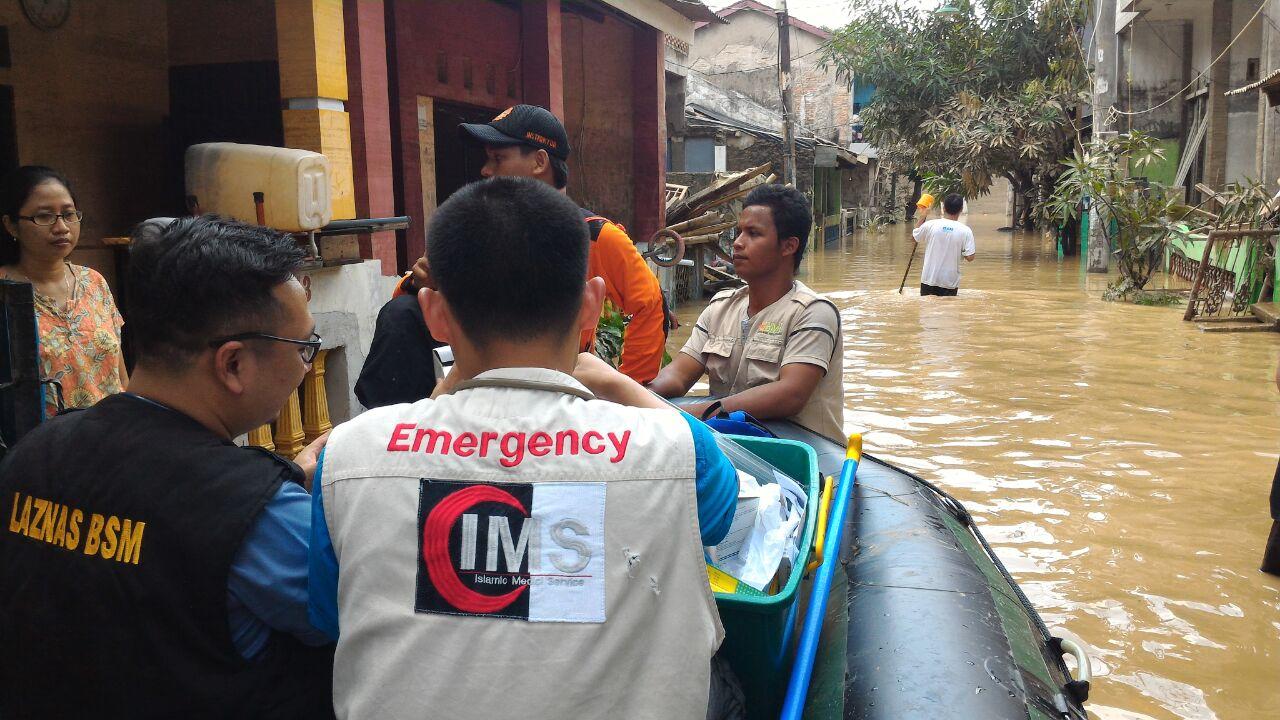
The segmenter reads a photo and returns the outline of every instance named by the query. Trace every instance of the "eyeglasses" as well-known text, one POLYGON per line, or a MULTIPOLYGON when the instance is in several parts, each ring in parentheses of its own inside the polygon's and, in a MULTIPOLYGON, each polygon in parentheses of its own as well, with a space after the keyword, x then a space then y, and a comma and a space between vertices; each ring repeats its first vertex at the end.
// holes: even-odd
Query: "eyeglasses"
POLYGON ((246 332, 216 339, 209 342, 209 347, 216 348, 228 342, 241 340, 256 339, 287 343, 301 346, 299 349, 299 353, 304 362, 309 364, 313 362, 321 348, 322 340, 318 333, 313 332, 309 339, 303 340, 280 337, 258 332, 246 332))
POLYGON ((16 216, 21 220, 31 221, 35 226, 54 226, 59 218, 69 225, 79 223, 83 217, 83 212, 78 210, 71 210, 60 213, 45 212, 30 216, 16 216))

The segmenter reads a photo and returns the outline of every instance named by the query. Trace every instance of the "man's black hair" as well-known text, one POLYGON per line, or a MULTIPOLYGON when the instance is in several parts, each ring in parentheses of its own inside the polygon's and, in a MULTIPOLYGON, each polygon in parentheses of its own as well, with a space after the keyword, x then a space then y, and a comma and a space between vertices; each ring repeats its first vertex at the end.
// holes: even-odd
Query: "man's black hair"
MULTIPOLYGON (((549 154, 548 156, 553 172, 553 181, 556 189, 563 189, 567 186, 568 178, 568 169, 567 162, 549 154)), ((518 147, 522 155, 526 157, 530 154, 542 149, 523 144, 519 144, 515 146, 518 147)))
POLYGON ((946 214, 956 215, 963 211, 964 199, 960 194, 952 193, 946 196, 943 201, 943 209, 946 214))
POLYGON ((760 206, 769 207, 779 242, 790 237, 796 237, 800 240, 794 257, 794 269, 798 271, 807 246, 812 225, 812 215, 807 198, 797 189, 779 184, 759 186, 750 192, 743 203, 743 207, 760 206))
POLYGON ((293 277, 307 256, 290 237, 270 229, 210 215, 201 217, 182 217, 165 225, 144 221, 134 230, 128 273, 128 324, 141 358, 174 368, 205 349, 213 339, 242 332, 273 332, 283 312, 271 291, 293 277))
POLYGON ((453 195, 434 212, 429 226, 427 256, 434 280, 469 339, 481 345, 496 339, 525 340, 571 332, 580 309, 587 271, 588 231, 579 209, 567 196, 532 178, 496 177, 467 185, 453 195))

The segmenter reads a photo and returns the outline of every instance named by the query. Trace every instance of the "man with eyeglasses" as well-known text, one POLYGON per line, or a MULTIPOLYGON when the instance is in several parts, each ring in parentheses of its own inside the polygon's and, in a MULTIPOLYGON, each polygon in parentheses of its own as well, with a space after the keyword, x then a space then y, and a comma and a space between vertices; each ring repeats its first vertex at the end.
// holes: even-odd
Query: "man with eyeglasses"
POLYGON ((237 447, 233 439, 271 420, 306 373, 320 346, 303 288, 294 275, 305 256, 288 237, 264 228, 209 217, 140 226, 131 251, 128 309, 139 356, 129 390, 43 424, 10 451, 0 469, 0 502, 9 521, 0 537, 0 709, 2 717, 331 717, 332 645, 307 619, 308 554, 311 519, 309 485, 322 439, 302 452, 295 464, 260 449, 237 447))

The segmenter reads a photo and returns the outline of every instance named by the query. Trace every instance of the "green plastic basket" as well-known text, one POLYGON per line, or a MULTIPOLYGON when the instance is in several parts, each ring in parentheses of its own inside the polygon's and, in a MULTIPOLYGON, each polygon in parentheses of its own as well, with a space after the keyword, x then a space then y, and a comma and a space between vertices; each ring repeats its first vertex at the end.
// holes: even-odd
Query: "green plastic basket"
POLYGON ((741 592, 730 594, 718 592, 714 594, 725 633, 721 652, 741 681, 744 691, 748 718, 776 718, 780 712, 793 653, 792 632, 796 618, 801 584, 814 540, 820 484, 816 453, 809 445, 789 440, 739 436, 729 436, 736 442, 800 483, 807 483, 808 504, 799 553, 786 584, 775 595, 763 595, 744 585, 741 592))

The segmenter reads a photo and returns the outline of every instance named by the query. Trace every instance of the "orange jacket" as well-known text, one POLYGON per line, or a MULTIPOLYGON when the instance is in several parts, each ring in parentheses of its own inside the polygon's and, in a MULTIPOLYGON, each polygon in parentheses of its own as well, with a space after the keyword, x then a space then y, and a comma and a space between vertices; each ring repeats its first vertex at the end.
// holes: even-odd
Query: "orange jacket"
POLYGON ((605 222, 595 240, 591 242, 588 263, 588 277, 601 276, 605 281, 607 299, 624 315, 630 315, 631 319, 625 330, 620 371, 642 384, 647 383, 655 378, 660 368, 666 340, 664 325, 663 298, 658 280, 622 227, 612 222, 605 222))

